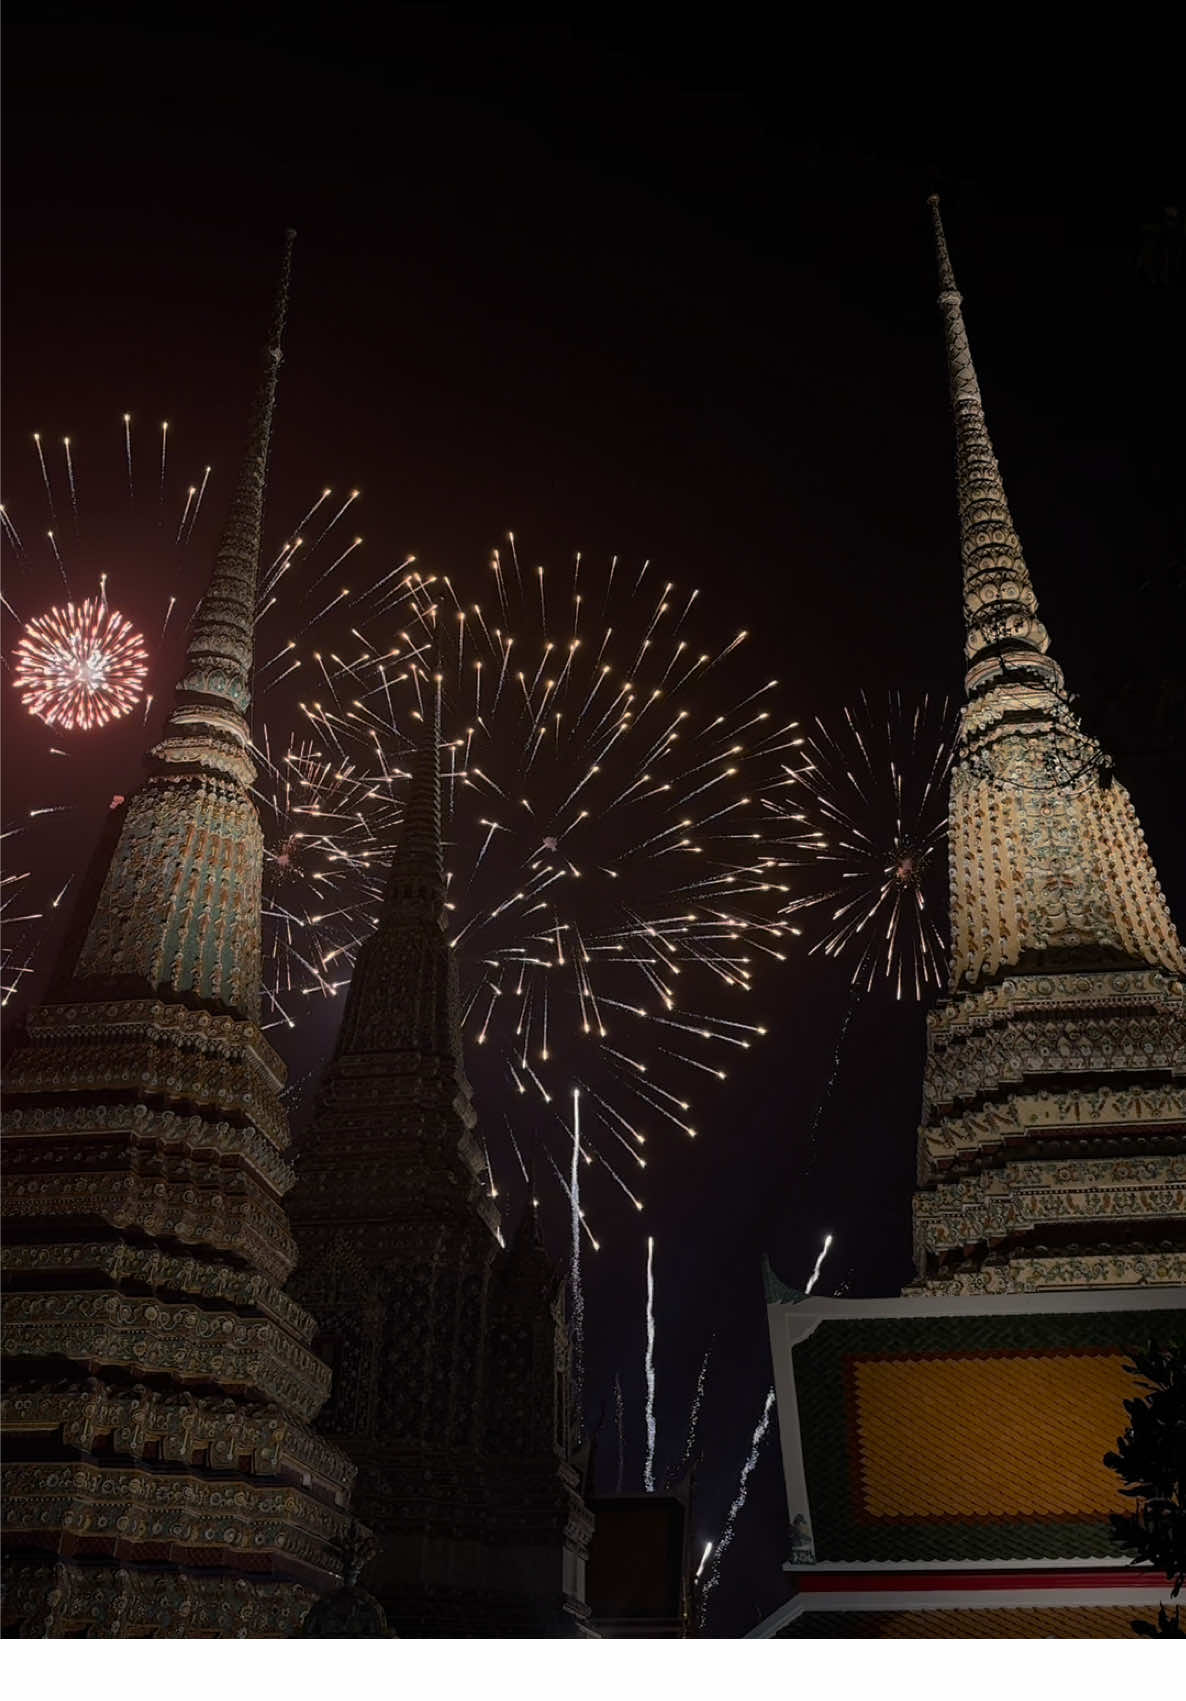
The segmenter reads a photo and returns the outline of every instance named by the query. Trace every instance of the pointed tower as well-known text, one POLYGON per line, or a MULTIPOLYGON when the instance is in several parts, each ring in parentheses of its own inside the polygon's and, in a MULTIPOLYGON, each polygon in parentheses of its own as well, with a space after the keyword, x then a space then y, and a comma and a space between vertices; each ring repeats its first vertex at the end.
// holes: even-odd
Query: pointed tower
POLYGON ((1186 1333, 1186 1042, 1182 952, 1131 804, 1100 749, 1080 728, 1049 647, 988 434, 936 202, 932 201, 956 434, 968 691, 950 794, 951 984, 929 1024, 914 1226, 918 1280, 898 1298, 833 1299, 770 1285, 768 1312, 791 1540, 791 1599, 753 1632, 755 1638, 1108 1638, 1130 1634, 1135 1614, 1153 1616, 1170 1583, 1131 1561, 1109 1525, 1110 1514, 1132 1509, 1104 1458, 1128 1423, 1132 1353, 1186 1333))
POLYGON ((309 1427, 329 1391, 329 1372, 309 1349, 315 1323, 283 1291, 296 1251, 281 1201, 291 1184, 281 1062, 259 1032, 262 833, 248 790, 254 778, 247 718, 266 471, 288 290, 293 233, 289 235, 245 452, 165 733, 148 755, 148 777, 124 808, 110 862, 85 907, 50 1000, 34 1012, 4 1081, 5 1629, 25 1635, 288 1635, 317 1595, 338 1584, 352 1466, 309 1427))
POLYGON ((300 1253, 296 1292, 315 1310, 325 1332, 315 1343, 334 1368, 333 1393, 320 1427, 359 1467, 354 1506, 380 1539, 367 1579, 399 1636, 562 1635, 578 1633, 584 1618, 584 1567, 592 1522, 579 1497, 577 1474, 568 1461, 568 1350, 560 1287, 530 1218, 506 1250, 489 1193, 462 1051, 457 963, 445 931, 446 891, 441 833, 441 674, 437 671, 422 740, 414 756, 402 837, 394 855, 378 926, 359 952, 334 1056, 324 1077, 291 1204, 300 1253))
POLYGON ((1131 802, 1100 748, 1079 726, 1042 623, 989 436, 937 203, 931 200, 957 448, 967 694, 950 800, 951 997, 930 1016, 915 1216, 919 1292, 952 1293, 1143 1285, 1186 1281, 1186 961, 1131 802))

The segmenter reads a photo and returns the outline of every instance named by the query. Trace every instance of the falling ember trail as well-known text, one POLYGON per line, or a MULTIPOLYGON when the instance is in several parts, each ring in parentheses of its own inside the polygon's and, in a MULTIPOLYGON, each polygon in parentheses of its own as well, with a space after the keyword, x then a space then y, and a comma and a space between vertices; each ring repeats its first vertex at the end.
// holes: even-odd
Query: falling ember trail
POLYGON ((645 1361, 647 1450, 644 1468, 644 1490, 649 1493, 654 1491, 654 1463, 656 1439, 654 1350, 655 1338, 653 1258, 654 1242, 653 1237, 648 1237, 647 1248, 647 1278, 646 1355, 645 1361))
POLYGON ((182 513, 175 539, 175 543, 180 543, 196 492, 196 487, 191 485, 188 489, 186 500, 182 513))
POLYGON ((571 1274, 573 1311, 571 1325, 573 1363, 572 1372, 573 1402, 578 1423, 583 1434, 582 1406, 583 1396, 583 1341, 584 1301, 581 1268, 581 1224, 579 1167, 580 1155, 580 1089, 574 1087, 572 1091, 573 1117, 573 1130, 570 1178, 571 1222, 571 1274))
POLYGON ((702 1593, 700 1607, 700 1622, 703 1626, 707 1599, 719 1580, 722 1559, 733 1539, 738 1515, 745 1504, 750 1479, 757 1464, 762 1444, 768 1431, 775 1402, 774 1390, 770 1389, 767 1393, 762 1413, 753 1436, 750 1450, 742 1468, 737 1491, 728 1513, 720 1541, 716 1548, 713 1564, 702 1593))
POLYGON ((8 514, 3 504, 0 504, 0 522, 17 551, 23 551, 23 547, 19 533, 8 514))
POLYGON ((712 1350, 711 1346, 703 1355, 690 1410, 686 1441, 680 1462, 668 1473, 667 1488, 672 1489, 687 1472, 693 1461, 699 1421, 706 1385, 706 1381, 712 1350))
POLYGON ((620 1375, 616 1375, 614 1384, 617 1439, 617 1470, 616 1491, 619 1495, 623 1492, 625 1451, 624 1446, 624 1402, 620 1375))
POLYGON ((192 536, 212 468, 208 464, 204 469, 203 475, 192 510, 190 517, 188 533, 183 541, 187 541, 192 536))
POLYGON ((46 492, 50 515, 51 519, 56 519, 51 486, 47 467, 44 456, 39 433, 34 433, 33 438, 46 492))
POLYGON ((67 475, 76 535, 78 531, 79 516, 76 487, 70 447, 70 439, 67 435, 63 440, 67 475))
POLYGON ((134 501, 132 449, 131 430, 131 416, 128 412, 123 415, 126 460, 128 483, 129 499, 134 501))
POLYGON ((159 498, 160 506, 164 507, 165 492, 168 421, 162 423, 161 433, 160 484, 159 498))
POLYGON ((805 1294, 810 1295, 818 1280, 822 1266, 833 1240, 833 1235, 829 1232, 825 1237, 821 1250, 818 1256, 812 1273, 806 1285, 805 1294))
POLYGON ((55 535, 53 530, 48 530, 47 535, 54 555, 59 567, 64 584, 68 594, 70 593, 70 586, 64 563, 58 547, 55 535))
POLYGON ((805 1177, 811 1173, 817 1156, 817 1140, 823 1117, 838 1079, 843 1048, 850 1024, 862 994, 860 986, 854 986, 845 1014, 833 1056, 831 1072, 816 1104, 809 1128, 807 1161, 803 1173, 805 1177))

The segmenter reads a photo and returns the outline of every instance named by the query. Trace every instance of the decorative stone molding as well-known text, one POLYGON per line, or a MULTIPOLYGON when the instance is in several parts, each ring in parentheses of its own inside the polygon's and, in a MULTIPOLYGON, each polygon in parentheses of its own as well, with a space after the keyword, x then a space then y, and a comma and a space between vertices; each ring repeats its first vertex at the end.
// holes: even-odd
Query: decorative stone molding
POLYGON ((167 1372, 183 1383, 217 1379, 220 1383, 253 1391, 284 1404, 304 1419, 314 1415, 329 1394, 330 1374, 325 1365, 274 1323, 186 1304, 168 1304, 156 1298, 139 1298, 117 1293, 8 1293, 2 1303, 8 1357, 65 1357, 84 1364, 100 1363, 138 1375, 167 1372))
POLYGON ((974 1161, 977 1156, 995 1156, 1005 1147, 1049 1134, 1081 1134, 1087 1138, 1104 1136, 1156 1139, 1160 1133, 1179 1133, 1186 1125, 1186 1086, 1136 1086, 1128 1090, 1106 1086, 1082 1092, 1021 1092, 980 1109, 944 1119, 920 1130, 919 1179, 926 1183, 956 1161, 974 1161))
POLYGON ((139 1467, 80 1463, 9 1464, 3 1468, 9 1529, 23 1533, 67 1531, 75 1540, 95 1534, 130 1544, 160 1543, 189 1550, 211 1549, 211 1560, 229 1550, 283 1554, 289 1560, 322 1572, 335 1543, 340 1543, 349 1526, 349 1515, 289 1486, 262 1486, 246 1480, 215 1480, 199 1474, 158 1474, 139 1467))
POLYGON ((929 1254, 996 1241, 1071 1221, 1117 1223, 1119 1235, 1139 1233, 1142 1222, 1186 1217, 1186 1157, 1094 1161, 1009 1163, 915 1194, 916 1231, 929 1254))
POLYGON ((105 1222, 118 1229, 207 1246, 251 1262, 278 1283, 286 1281, 295 1261, 295 1246, 283 1209, 264 1196, 248 1194, 242 1177, 221 1177, 221 1190, 206 1190, 194 1185, 192 1177, 172 1180, 150 1175, 68 1175, 10 1176, 5 1187, 4 1212, 11 1234, 17 1226, 50 1218, 105 1222))
POLYGON ((317 1322, 276 1285, 257 1272, 171 1255, 159 1250, 108 1241, 88 1243, 9 1245, 0 1250, 0 1267, 23 1288, 31 1288, 48 1276, 97 1274, 116 1284, 129 1281, 163 1291, 190 1293, 206 1300, 224 1300, 236 1306, 261 1311, 306 1345, 311 1341, 317 1322))
POLYGON ((253 1023, 152 1000, 44 1006, 30 1018, 28 1043, 15 1052, 9 1065, 5 1091, 19 1103, 18 1096, 121 1092, 139 1099, 155 1097, 213 1109, 225 1116, 249 1122, 281 1152, 289 1143, 287 1122, 278 1098, 285 1076, 284 1066, 253 1023))
POLYGON ((185 1572, 111 1566, 79 1565, 60 1560, 55 1563, 29 1567, 15 1573, 9 1586, 5 1612, 8 1634, 39 1637, 221 1637, 244 1638, 291 1636, 317 1597, 313 1590, 293 1583, 232 1576, 212 1577, 185 1572))
POLYGON ((140 1385, 119 1389, 92 1377, 82 1385, 47 1384, 6 1396, 1 1405, 7 1434, 60 1429, 64 1445, 89 1455, 105 1439, 112 1453, 135 1460, 146 1459, 151 1447, 163 1463, 198 1466, 202 1454, 209 1469, 263 1476, 289 1475, 333 1504, 345 1508, 354 1469, 343 1472, 340 1453, 287 1409, 268 1403, 245 1405, 233 1399, 193 1394, 181 1388, 165 1395, 140 1385))
POLYGON ((965 1296, 995 1294, 1044 1293, 1140 1287, 1186 1287, 1186 1252, 1129 1252, 1081 1255, 1023 1256, 1010 1258, 1006 1264, 993 1264, 944 1274, 914 1286, 908 1292, 929 1296, 965 1296))
POLYGON ((135 1145, 166 1150, 179 1147, 183 1155, 211 1154, 244 1161, 278 1197, 289 1191, 296 1174, 271 1141, 260 1135, 256 1128, 149 1108, 143 1104, 115 1105, 89 1104, 81 1115, 78 1105, 62 1104, 33 1108, 14 1108, 6 1119, 6 1132, 12 1140, 32 1141, 46 1138, 56 1143, 57 1137, 105 1132, 127 1136, 135 1145))

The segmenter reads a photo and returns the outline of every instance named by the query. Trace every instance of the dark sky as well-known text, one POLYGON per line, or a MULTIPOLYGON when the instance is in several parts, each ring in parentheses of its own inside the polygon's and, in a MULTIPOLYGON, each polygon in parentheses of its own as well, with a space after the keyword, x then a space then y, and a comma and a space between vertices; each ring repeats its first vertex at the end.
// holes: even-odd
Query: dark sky
MULTIPOLYGON (((236 453, 282 227, 300 231, 269 506, 291 519, 323 482, 365 490, 359 527, 382 553, 445 564, 481 560, 510 525, 550 553, 652 557, 749 626, 793 713, 829 712, 864 690, 959 690, 961 643, 952 448, 925 196, 939 188, 994 439, 1055 652, 1130 788, 1178 916, 1186 896, 1182 833, 1170 796, 1182 794, 1181 236, 1164 209, 1185 204, 1151 90, 1137 123, 1103 122, 1090 96, 1056 105, 1033 73, 1003 96, 964 78, 952 98, 902 85, 873 104, 783 42, 667 30, 628 14, 553 26, 448 7, 388 7, 380 19, 336 6, 310 27, 278 9, 265 26, 205 7, 188 28, 135 8, 98 24, 63 6, 8 26, 5 491, 29 490, 28 432, 106 434, 126 406, 146 420, 176 416, 193 444, 223 464, 236 453)), ((849 997, 845 974, 811 959, 765 990, 778 1040, 733 1079, 700 1141, 652 1187, 657 1266, 660 1465, 677 1450, 701 1351, 713 1339, 696 1538, 717 1537, 770 1377, 758 1259, 764 1249, 787 1281, 804 1282, 825 1228, 838 1237, 827 1274, 857 1294, 893 1293, 910 1276, 908 1208, 923 1047, 922 1013, 872 996, 855 1011, 809 1166, 805 1133, 830 1072, 849 997)), ((640 1472, 644 1241, 624 1232, 589 1279, 588 1417, 622 1370, 632 1439, 627 1478, 640 1472)), ((783 1599, 785 1506, 775 1445, 769 1444, 713 1607, 716 1634, 740 1634, 783 1599)), ((134 785, 143 730, 133 721, 88 748, 73 811, 45 854, 69 871, 95 841, 109 793, 134 785)), ((42 794, 41 741, 9 713, 6 821, 42 794)), ((129 547, 127 600, 149 602, 151 566, 129 547)))

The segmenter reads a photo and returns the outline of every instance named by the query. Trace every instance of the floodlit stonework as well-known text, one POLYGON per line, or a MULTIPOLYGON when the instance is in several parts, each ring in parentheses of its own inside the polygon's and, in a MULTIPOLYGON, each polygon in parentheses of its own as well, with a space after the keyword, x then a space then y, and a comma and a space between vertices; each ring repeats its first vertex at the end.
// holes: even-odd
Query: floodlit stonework
POLYGON ((149 777, 123 808, 116 842, 72 959, 7 1066, 4 1135, 4 1462, 5 1632, 29 1636, 271 1636, 291 1634, 318 1597, 339 1584, 354 1467, 310 1426, 330 1390, 330 1371, 311 1349, 315 1321, 283 1291, 297 1251, 282 1201, 292 1182, 281 1062, 259 1031, 261 830, 248 789, 254 777, 246 719, 266 467, 287 297, 290 238, 245 455, 166 731, 149 755, 149 777))
POLYGON ((930 1016, 914 1224, 919 1293, 967 1293, 1186 1283, 1186 961, 1132 803, 1097 743, 1082 732, 1052 655, 994 457, 937 206, 933 207, 956 437, 966 635, 967 697, 950 794, 951 995, 930 1016))

